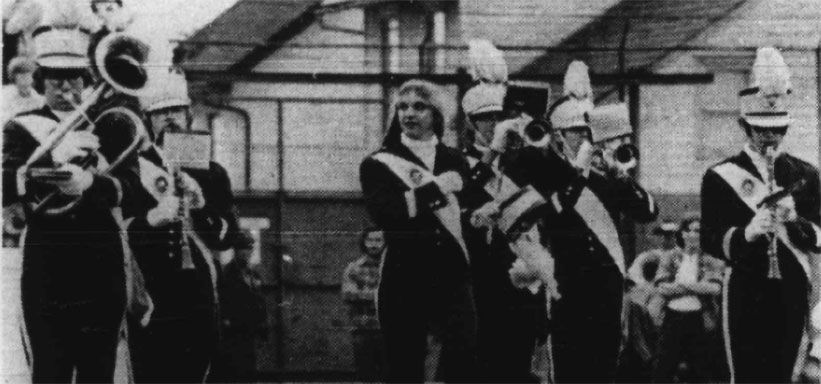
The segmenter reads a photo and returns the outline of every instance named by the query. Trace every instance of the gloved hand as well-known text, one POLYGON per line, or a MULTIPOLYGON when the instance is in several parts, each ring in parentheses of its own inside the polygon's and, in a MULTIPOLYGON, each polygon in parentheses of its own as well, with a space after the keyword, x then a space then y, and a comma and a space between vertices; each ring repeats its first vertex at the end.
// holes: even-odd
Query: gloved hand
POLYGON ((66 180, 56 182, 56 185, 63 194, 73 196, 80 196, 93 184, 93 176, 91 172, 82 168, 77 165, 68 163, 61 166, 58 170, 71 172, 71 177, 66 180))
POLYGON ((453 171, 447 171, 435 177, 435 181, 436 183, 444 194, 453 193, 461 191, 463 187, 463 181, 461 176, 457 172, 453 171))
POLYGON ((495 223, 499 215, 499 204, 493 201, 492 201, 485 204, 476 210, 475 210, 470 219, 471 224, 476 228, 491 228, 495 223))
POLYGON ((524 233, 514 241, 510 243, 511 250, 531 269, 537 272, 540 278, 546 287, 548 298, 553 298, 557 300, 561 298, 558 289, 558 285, 554 275, 555 270, 554 259, 548 250, 541 244, 539 232, 537 226, 532 226, 529 231, 524 233))
POLYGON ((778 201, 776 208, 776 218, 777 216, 781 222, 787 222, 796 220, 798 216, 795 209, 795 202, 792 196, 790 195, 778 201))
POLYGON ((180 174, 182 183, 182 187, 184 192, 188 198, 190 204, 189 208, 194 209, 202 209, 205 205, 205 199, 201 188, 195 179, 186 173, 181 171, 180 174))
POLYGON ((591 168, 594 158, 595 147, 588 141, 584 141, 580 146, 578 150, 575 158, 572 162, 575 167, 585 172, 591 168))
POLYGON ((504 153, 508 146, 508 136, 512 133, 519 134, 524 128, 533 119, 528 116, 525 115, 510 119, 499 122, 494 128, 494 135, 490 145, 491 150, 500 153, 504 153))
POLYGON ((66 163, 75 158, 86 156, 91 151, 97 150, 100 146, 98 137, 90 131, 72 131, 67 133, 65 138, 51 151, 52 161, 58 165, 66 163))
POLYGON ((178 197, 173 195, 168 195, 160 199, 157 206, 147 212, 146 220, 151 227, 158 227, 167 225, 179 220, 179 215, 180 201, 178 197))
POLYGON ((540 282, 540 280, 538 272, 532 269, 521 259, 517 258, 508 271, 509 276, 514 287, 521 289, 529 288, 537 282, 540 282))
POLYGON ((757 238, 772 233, 773 231, 772 211, 767 207, 761 207, 759 209, 746 227, 744 232, 745 238, 748 242, 752 242, 757 238))

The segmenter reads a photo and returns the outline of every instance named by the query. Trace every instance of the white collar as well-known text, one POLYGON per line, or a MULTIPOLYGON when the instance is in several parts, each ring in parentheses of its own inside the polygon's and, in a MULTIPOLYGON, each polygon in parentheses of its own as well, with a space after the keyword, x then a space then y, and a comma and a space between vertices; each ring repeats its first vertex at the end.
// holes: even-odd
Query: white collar
POLYGON ((419 148, 434 147, 439 143, 438 139, 435 135, 430 139, 426 141, 418 140, 411 138, 404 133, 402 133, 400 139, 402 144, 412 149, 415 148, 419 148))
MULTIPOLYGON (((766 159, 763 155, 753 148, 752 143, 748 143, 744 146, 743 151, 755 162, 759 162, 766 163, 766 159)), ((779 144, 779 148, 774 151, 774 155, 776 158, 781 155, 782 151, 779 144)))
POLYGON ((439 142, 438 138, 435 136, 426 141, 415 140, 402 133, 400 139, 401 143, 406 146, 409 150, 421 160, 430 171, 434 169, 436 153, 436 147, 439 142))

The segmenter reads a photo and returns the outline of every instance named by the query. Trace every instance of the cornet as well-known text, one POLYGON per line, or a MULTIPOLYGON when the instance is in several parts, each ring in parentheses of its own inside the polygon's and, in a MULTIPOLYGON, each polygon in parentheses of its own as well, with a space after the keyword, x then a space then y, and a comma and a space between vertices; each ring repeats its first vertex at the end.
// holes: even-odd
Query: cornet
MULTIPOLYGON (((94 131, 99 127, 124 127, 125 131, 105 141, 101 141, 101 147, 97 153, 90 154, 78 163, 85 168, 99 163, 94 160, 102 159, 102 169, 94 169, 98 174, 109 174, 139 149, 141 142, 147 135, 138 107, 129 103, 125 96, 138 96, 145 86, 147 78, 144 66, 148 59, 149 47, 142 41, 122 33, 112 33, 101 40, 93 54, 96 71, 102 79, 82 103, 78 105, 52 132, 36 149, 17 173, 18 185, 25 191, 25 184, 29 179, 44 181, 61 179, 66 177, 59 169, 35 167, 37 163, 61 143, 69 132, 84 130, 94 131), (119 138, 127 138, 122 143, 119 138)), ((77 205, 81 198, 65 196, 53 187, 46 190, 39 188, 31 193, 34 199, 30 204, 33 212, 39 212, 48 215, 59 215, 67 212, 77 205)))
POLYGON ((593 166, 601 172, 608 174, 623 175, 630 172, 638 165, 639 155, 638 148, 634 145, 630 143, 624 143, 611 150, 605 147, 603 143, 593 143, 596 148, 593 155, 595 160, 593 166))

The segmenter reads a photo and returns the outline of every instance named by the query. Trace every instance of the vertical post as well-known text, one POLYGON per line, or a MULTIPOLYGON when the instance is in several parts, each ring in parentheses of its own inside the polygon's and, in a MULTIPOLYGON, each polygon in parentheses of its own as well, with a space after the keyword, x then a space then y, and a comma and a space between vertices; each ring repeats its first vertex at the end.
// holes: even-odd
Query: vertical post
POLYGON ((278 157, 277 167, 278 189, 276 195, 276 212, 274 212, 274 219, 275 257, 273 261, 274 275, 277 282, 274 295, 276 304, 274 313, 276 324, 274 331, 276 339, 276 351, 277 367, 281 372, 285 366, 284 316, 282 315, 283 295, 284 284, 282 278, 282 261, 285 248, 283 244, 283 214, 285 194, 284 161, 285 151, 284 138, 284 123, 283 100, 277 100, 277 147, 278 157))
POLYGON ((815 97, 817 113, 816 112, 817 122, 817 128, 818 152, 819 166, 821 166, 821 43, 815 48, 815 62, 816 72, 815 76, 816 84, 816 95, 815 97))
MULTIPOLYGON (((633 143, 638 149, 640 137, 640 85, 636 82, 631 82, 627 84, 629 113, 631 126, 633 127, 633 143)), ((637 224, 631 220, 624 226, 625 234, 624 238, 626 246, 625 253, 625 263, 627 267, 635 260, 637 253, 637 224)), ((635 171, 635 177, 637 180, 640 176, 640 160, 635 171)), ((626 87, 622 84, 621 88, 626 87)))
MULTIPOLYGON (((819 145, 818 151, 819 161, 819 166, 821 166, 821 41, 815 50, 815 58, 816 72, 815 76, 816 82, 816 94, 815 98, 817 110, 818 141, 819 145)), ((815 283, 812 287, 810 305, 810 311, 814 309, 813 305, 821 305, 821 284, 815 283)), ((817 282, 821 279, 821 258, 814 257, 814 280, 817 282)), ((811 339, 819 336, 819 329, 811 329, 809 335, 811 339)))

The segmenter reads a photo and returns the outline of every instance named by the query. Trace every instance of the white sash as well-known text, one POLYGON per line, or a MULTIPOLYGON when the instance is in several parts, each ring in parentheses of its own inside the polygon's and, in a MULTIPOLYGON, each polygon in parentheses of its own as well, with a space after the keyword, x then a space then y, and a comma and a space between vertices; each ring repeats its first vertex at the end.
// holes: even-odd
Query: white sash
POLYGON ((41 143, 49 136, 59 123, 59 122, 46 117, 30 114, 32 115, 27 115, 15 117, 13 121, 20 125, 28 131, 31 136, 41 143))
POLYGON ((619 238, 618 231, 610 214, 599 199, 589 188, 585 187, 582 191, 578 201, 574 208, 590 229, 605 248, 613 259, 622 275, 625 276, 626 272, 623 250, 619 238))
MULTIPOLYGON (((425 168, 398 156, 384 152, 380 152, 371 157, 384 164, 411 189, 435 180, 435 176, 425 168), (421 175, 421 179, 417 180, 413 180, 411 176, 412 172, 421 175)), ((462 250, 465 258, 469 263, 469 258, 466 245, 462 235, 461 216, 461 211, 456 197, 452 192, 445 195, 449 204, 434 211, 434 214, 440 222, 450 233, 457 242, 462 250)))
MULTIPOLYGON (((737 195, 753 212, 757 211, 757 204, 761 201, 769 194, 769 190, 764 182, 753 175, 736 164, 728 162, 712 168, 733 190, 737 195)), ((811 255, 798 249, 790 240, 782 223, 778 223, 776 229, 778 239, 794 254, 797 260, 804 270, 811 282, 812 276, 809 262, 811 255)), ((811 257, 818 257, 818 255, 814 255, 811 257)))

